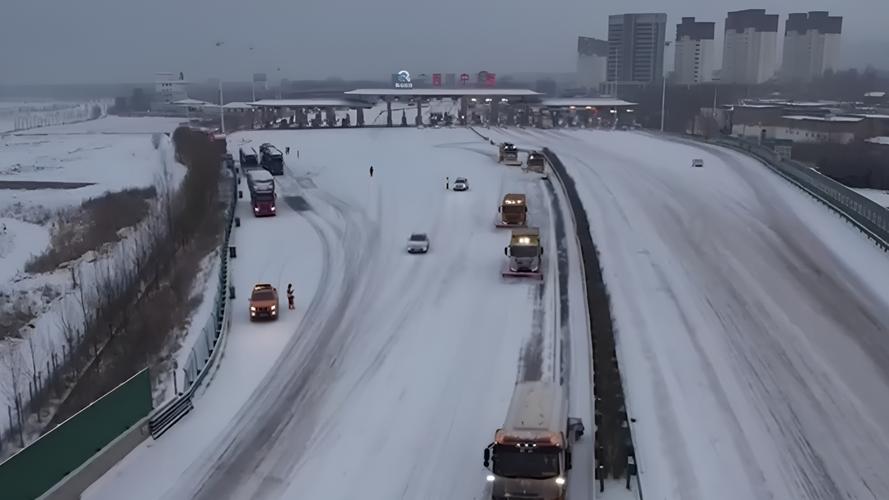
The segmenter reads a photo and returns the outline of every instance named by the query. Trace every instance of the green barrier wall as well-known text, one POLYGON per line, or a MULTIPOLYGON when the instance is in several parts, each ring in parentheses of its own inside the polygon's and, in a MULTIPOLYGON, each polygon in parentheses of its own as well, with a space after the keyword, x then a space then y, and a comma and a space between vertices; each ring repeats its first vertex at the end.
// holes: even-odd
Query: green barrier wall
POLYGON ((152 409, 151 391, 148 370, 145 369, 52 430, 0 465, 0 497, 4 500, 30 500, 39 497, 138 421, 147 416, 152 409))

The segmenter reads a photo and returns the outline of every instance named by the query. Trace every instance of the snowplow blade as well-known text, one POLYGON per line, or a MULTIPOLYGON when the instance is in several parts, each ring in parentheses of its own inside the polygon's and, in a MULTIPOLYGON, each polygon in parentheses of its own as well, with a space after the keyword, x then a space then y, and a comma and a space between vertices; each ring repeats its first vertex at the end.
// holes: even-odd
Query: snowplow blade
POLYGON ((535 280, 542 280, 543 276, 543 273, 539 271, 535 272, 529 271, 514 271, 510 270, 507 265, 502 272, 502 276, 505 278, 527 278, 535 280))
POLYGON ((519 160, 506 160, 503 162, 505 165, 512 166, 522 166, 522 162, 519 160))
POLYGON ((495 227, 500 228, 526 228, 528 224, 507 224, 499 221, 495 223, 495 227))

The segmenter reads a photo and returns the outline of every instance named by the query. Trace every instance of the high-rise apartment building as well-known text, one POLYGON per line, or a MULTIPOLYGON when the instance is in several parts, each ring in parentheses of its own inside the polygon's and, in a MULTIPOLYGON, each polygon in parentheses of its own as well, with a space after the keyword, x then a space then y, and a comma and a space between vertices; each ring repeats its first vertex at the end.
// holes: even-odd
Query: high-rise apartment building
POLYGON ((721 80, 726 83, 749 84, 763 83, 774 77, 777 70, 777 49, 778 15, 767 15, 765 9, 750 9, 741 11, 729 12, 725 24, 725 34, 721 80))
POLYGON ((674 83, 689 85, 711 81, 715 67, 715 22, 697 22, 694 17, 683 17, 681 24, 677 25, 675 45, 674 83))
POLYGON ((644 13, 640 14, 609 15, 607 77, 608 82, 645 84, 662 79, 663 73, 664 51, 667 15, 663 13, 644 13))
POLYGON ((836 68, 838 60, 842 27, 842 17, 836 16, 830 16, 828 12, 822 11, 814 11, 807 13, 791 13, 785 23, 784 48, 781 76, 785 81, 807 82, 822 75, 826 70, 836 68))
POLYGON ((593 89, 598 89, 601 83, 605 81, 608 55, 608 41, 593 38, 582 36, 578 37, 577 52, 577 79, 576 83, 580 88, 593 89))

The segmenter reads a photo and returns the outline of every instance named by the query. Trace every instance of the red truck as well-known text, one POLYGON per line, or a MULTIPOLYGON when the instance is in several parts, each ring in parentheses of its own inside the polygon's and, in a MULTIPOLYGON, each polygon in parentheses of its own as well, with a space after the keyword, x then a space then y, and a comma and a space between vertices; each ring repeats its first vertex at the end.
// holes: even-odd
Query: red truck
POLYGON ((249 169, 246 174, 247 178, 249 193, 254 216, 259 217, 276 215, 276 202, 275 183, 273 177, 268 171, 260 169, 249 169))

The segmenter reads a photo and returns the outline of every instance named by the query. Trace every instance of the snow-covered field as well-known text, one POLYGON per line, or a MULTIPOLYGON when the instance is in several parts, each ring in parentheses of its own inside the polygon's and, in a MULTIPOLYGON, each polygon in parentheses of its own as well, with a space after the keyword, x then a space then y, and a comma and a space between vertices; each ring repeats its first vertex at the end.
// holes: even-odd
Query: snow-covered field
POLYGON ((491 131, 520 145, 549 145, 560 157, 578 184, 600 252, 617 328, 619 353, 646 498, 721 499, 777 498, 788 499, 889 498, 889 427, 889 268, 885 254, 842 219, 750 158, 719 148, 665 140, 639 133, 588 131, 491 131), (704 158, 705 168, 690 168, 691 158, 704 158))
POLYGON ((99 106, 103 115, 110 103, 107 99, 87 102, 41 101, 0 101, 0 134, 20 130, 33 130, 46 126, 80 122, 91 118, 94 106, 99 106))
MULTIPOLYGON (((5 225, 5 233, 0 227, 0 293, 29 300, 37 317, 31 323, 35 328, 24 330, 23 339, 0 340, 0 353, 17 352, 30 365, 33 348, 38 368, 45 374, 46 362, 54 352, 61 357, 64 332, 62 320, 76 324, 82 314, 72 291, 72 277, 69 269, 34 275, 24 272, 26 262, 46 249, 50 240, 50 225, 59 210, 77 206, 86 199, 132 187, 140 188, 154 185, 163 174, 165 161, 171 181, 175 185, 184 177, 184 168, 173 161, 172 144, 164 137, 158 150, 152 144, 152 132, 170 131, 170 123, 150 119, 145 123, 107 118, 90 122, 59 127, 42 135, 8 135, 0 137, 0 187, 0 224, 5 225), (67 135, 90 124, 94 130, 102 130, 101 123, 110 129, 141 130, 141 134, 109 135, 98 133, 67 135), (78 183, 85 186, 75 189, 46 189, 40 184, 48 182, 78 183), (4 189, 19 186, 30 182, 29 189, 4 189)), ((88 284, 95 271, 105 265, 104 257, 88 256, 72 265, 88 284)), ((0 366, 0 386, 7 387, 11 369, 5 361, 0 366)), ((1 390, 0 407, 6 407, 12 397, 11 390, 1 390)), ((0 431, 8 428, 9 422, 5 414, 0 420, 0 431)), ((125 245, 119 245, 111 253, 128 250, 125 245)), ((27 398, 27 386, 18 390, 27 398)))
POLYGON ((181 123, 187 121, 183 118, 171 117, 131 117, 108 116, 97 119, 73 124, 43 127, 18 133, 22 135, 34 135, 51 134, 55 135, 70 134, 135 134, 172 133, 181 123))
MULTIPOLYGON (((145 442, 85 493, 87 499, 222 498, 353 498, 482 499, 486 494, 481 452, 502 422, 520 367, 520 352, 536 336, 542 336, 540 376, 553 376, 557 363, 549 362, 558 335, 571 338, 570 385, 572 412, 591 425, 590 359, 577 252, 570 219, 565 221, 571 306, 566 325, 557 323, 557 258, 546 259, 549 278, 542 294, 532 283, 504 281, 500 275, 509 232, 493 227, 501 194, 516 189, 530 194, 532 222, 541 226, 545 247, 554 249, 556 211, 551 210, 552 194, 538 178, 495 164, 495 149, 466 129, 355 129, 339 131, 244 132, 230 136, 229 147, 233 153, 245 141, 291 147, 286 176, 278 178, 278 217, 254 219, 245 197, 237 209, 243 223, 233 233, 239 256, 232 263, 237 295, 228 346, 212 382, 195 402, 196 409, 159 440, 145 442), (297 309, 274 323, 249 323, 246 303, 251 285, 270 281, 282 294, 288 283, 295 285, 297 309), (410 232, 428 232, 432 249, 428 255, 407 255, 404 245, 410 232), (472 189, 462 194, 445 190, 445 177, 468 176, 472 189)), ((591 498, 592 441, 586 437, 576 449, 571 498, 591 498)))

